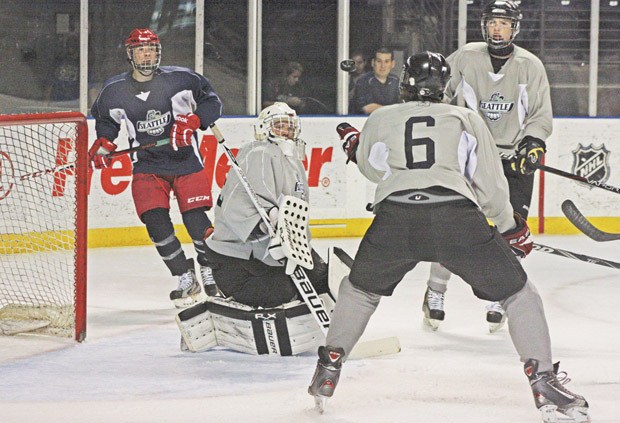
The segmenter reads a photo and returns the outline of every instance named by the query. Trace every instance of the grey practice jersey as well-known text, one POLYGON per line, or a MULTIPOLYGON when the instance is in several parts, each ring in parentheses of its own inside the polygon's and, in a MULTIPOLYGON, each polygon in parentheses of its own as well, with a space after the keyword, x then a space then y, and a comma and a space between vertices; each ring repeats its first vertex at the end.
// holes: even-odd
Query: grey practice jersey
POLYGON ((461 92, 468 108, 477 111, 485 121, 491 132, 500 151, 509 154, 513 154, 516 146, 524 136, 528 135, 544 140, 552 133, 552 111, 548 81, 542 62, 535 56, 526 50, 515 45, 513 54, 498 72, 494 73, 486 43, 478 42, 468 44, 455 52, 447 58, 452 70, 452 76, 446 91, 448 101, 461 92))
MULTIPOLYGON (((255 229, 261 220, 260 215, 232 167, 228 173, 226 182, 222 190, 215 209, 215 217, 214 234, 207 240, 207 244, 213 251, 225 255, 245 259, 256 258, 270 265, 280 265, 267 254, 267 249, 270 239, 267 235, 257 236, 255 229)), ((263 207, 268 211, 273 207, 278 205, 281 196, 290 195, 308 201, 309 195, 307 177, 302 162, 293 157, 285 155, 280 147, 268 141, 254 141, 238 150, 237 159, 251 186, 259 198, 263 207)))
POLYGON ((476 113, 468 109, 447 104, 423 102, 408 102, 400 104, 382 107, 370 115, 361 133, 360 143, 356 155, 359 169, 369 180, 378 184, 375 196, 375 205, 391 194, 400 191, 440 186, 456 191, 480 206, 484 214, 497 225, 498 229, 503 232, 514 227, 513 209, 509 202, 508 185, 494 141, 486 125, 476 113))

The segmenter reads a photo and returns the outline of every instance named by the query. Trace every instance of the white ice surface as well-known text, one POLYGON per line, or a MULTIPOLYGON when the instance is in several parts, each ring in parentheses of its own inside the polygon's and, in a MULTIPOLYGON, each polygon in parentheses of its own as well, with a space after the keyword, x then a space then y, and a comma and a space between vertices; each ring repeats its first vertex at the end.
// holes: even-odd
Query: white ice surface
MULTIPOLYGON (((314 352, 296 357, 259 357, 223 350, 195 354, 179 352, 179 334, 168 294, 175 285, 152 247, 89 250, 88 335, 84 344, 31 334, 0 338, 0 423, 57 422, 394 422, 455 423, 536 422, 541 421, 506 328, 495 334, 488 333, 483 302, 475 298, 468 286, 454 276, 446 297, 446 319, 436 333, 423 329, 420 309, 429 265, 422 263, 406 277, 392 297, 384 298, 368 327, 363 340, 398 335, 404 350, 398 355, 346 362, 338 388, 322 416, 315 413, 312 399, 306 392, 316 362, 314 352)), ((620 270, 533 251, 523 264, 543 297, 551 332, 555 358, 573 379, 568 388, 588 398, 594 423, 620 422, 620 270)), ((620 242, 597 243, 582 236, 536 236, 539 243, 620 262, 620 242)), ((354 256, 359 239, 314 240, 315 248, 323 255, 330 244, 340 246, 354 256)))

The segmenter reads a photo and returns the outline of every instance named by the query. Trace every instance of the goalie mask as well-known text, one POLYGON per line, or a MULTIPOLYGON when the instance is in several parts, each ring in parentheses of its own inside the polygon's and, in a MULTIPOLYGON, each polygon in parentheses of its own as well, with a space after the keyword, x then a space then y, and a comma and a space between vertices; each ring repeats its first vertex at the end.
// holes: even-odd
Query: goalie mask
POLYGON ((403 66, 400 83, 401 97, 406 101, 430 101, 439 102, 443 99, 444 91, 451 74, 450 67, 444 56, 439 53, 435 53, 428 51, 416 54, 409 57, 403 66))
POLYGON ((513 41, 520 30, 520 22, 522 18, 522 14, 515 2, 508 0, 493 0, 486 5, 483 11, 481 21, 481 29, 483 38, 490 49, 496 50, 508 47, 513 41), (488 24, 489 21, 496 18, 507 19, 511 21, 511 33, 508 40, 503 40, 495 38, 491 35, 489 35, 488 24))
POLYGON ((255 139, 261 141, 267 140, 279 146, 285 155, 297 158, 302 161, 305 156, 305 142, 299 138, 300 130, 300 121, 295 111, 285 103, 281 102, 275 102, 274 104, 263 109, 260 113, 254 126, 255 135, 255 139))
POLYGON ((125 45, 128 59, 131 64, 133 69, 145 76, 149 76, 159 67, 161 58, 161 45, 159 37, 151 29, 134 29, 125 41, 125 45))

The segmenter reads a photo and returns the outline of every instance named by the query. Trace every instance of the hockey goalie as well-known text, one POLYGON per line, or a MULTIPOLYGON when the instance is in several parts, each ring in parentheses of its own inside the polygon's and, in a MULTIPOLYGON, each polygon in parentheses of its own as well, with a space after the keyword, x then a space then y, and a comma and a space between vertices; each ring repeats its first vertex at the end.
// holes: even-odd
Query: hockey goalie
POLYGON ((305 155, 305 143, 300 137, 300 121, 295 111, 284 103, 276 103, 261 110, 254 127, 254 139, 243 146, 235 158, 223 142, 223 137, 215 125, 211 129, 225 149, 232 167, 215 207, 215 231, 206 241, 206 256, 224 298, 209 297, 207 301, 180 313, 177 318, 186 347, 191 351, 201 351, 218 346, 252 354, 292 355, 315 348, 324 340, 334 299, 330 291, 327 264, 310 246, 309 215, 309 192, 306 173, 302 161, 305 155))

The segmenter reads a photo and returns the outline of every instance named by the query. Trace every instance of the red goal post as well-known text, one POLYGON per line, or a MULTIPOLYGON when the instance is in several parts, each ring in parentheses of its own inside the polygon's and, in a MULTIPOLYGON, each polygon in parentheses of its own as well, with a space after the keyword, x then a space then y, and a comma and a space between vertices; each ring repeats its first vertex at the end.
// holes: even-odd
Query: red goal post
POLYGON ((28 332, 43 333, 70 337, 82 342, 86 335, 87 223, 88 129, 85 115, 75 112, 10 115, 0 115, 0 336, 28 332))

